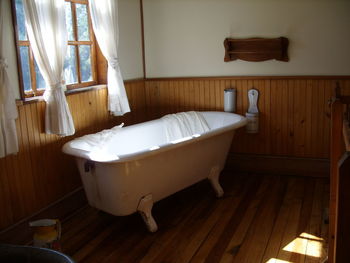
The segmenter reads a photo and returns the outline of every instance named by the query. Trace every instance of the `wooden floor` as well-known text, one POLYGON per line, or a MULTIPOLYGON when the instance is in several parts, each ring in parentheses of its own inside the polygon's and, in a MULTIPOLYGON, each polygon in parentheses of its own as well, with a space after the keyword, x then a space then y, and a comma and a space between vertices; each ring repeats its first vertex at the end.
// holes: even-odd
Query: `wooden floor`
POLYGON ((241 174, 223 173, 221 181, 226 194, 222 199, 216 199, 208 182, 204 181, 157 203, 154 207, 153 213, 159 227, 159 231, 153 234, 147 232, 140 215, 136 214, 125 217, 115 217, 88 207, 84 208, 63 224, 62 248, 64 252, 71 256, 78 262, 157 262, 210 262, 249 262, 253 263, 264 262, 272 263, 287 262, 320 262, 325 254, 324 246, 328 225, 323 223, 324 211, 328 206, 329 188, 327 179, 285 176, 257 176, 241 174))

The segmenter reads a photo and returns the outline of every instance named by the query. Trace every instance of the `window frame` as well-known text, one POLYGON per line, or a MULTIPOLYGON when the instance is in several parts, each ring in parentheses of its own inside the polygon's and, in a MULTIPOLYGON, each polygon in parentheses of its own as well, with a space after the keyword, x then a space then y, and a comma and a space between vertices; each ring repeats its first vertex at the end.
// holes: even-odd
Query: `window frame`
MULTIPOLYGON (((98 84, 97 77, 97 44, 95 35, 93 30, 89 7, 89 0, 64 0, 71 4, 72 20, 73 33, 75 40, 67 42, 67 49, 71 46, 75 46, 76 55, 75 62, 77 73, 77 83, 66 85, 67 90, 76 90, 80 88, 84 88, 98 84), (76 14, 76 4, 81 4, 86 5, 88 17, 88 27, 90 40, 82 41, 78 40, 78 28, 76 14), (90 45, 91 72, 93 81, 81 82, 81 73, 79 49, 79 45, 90 45)), ((17 60, 17 64, 19 79, 20 93, 23 100, 33 97, 42 96, 45 90, 45 89, 36 89, 36 77, 34 57, 29 40, 19 40, 19 34, 17 22, 17 16, 15 2, 17 0, 11 0, 12 16, 16 46, 17 60), (31 91, 24 91, 22 65, 20 51, 20 46, 28 46, 29 70, 30 68, 31 91)))

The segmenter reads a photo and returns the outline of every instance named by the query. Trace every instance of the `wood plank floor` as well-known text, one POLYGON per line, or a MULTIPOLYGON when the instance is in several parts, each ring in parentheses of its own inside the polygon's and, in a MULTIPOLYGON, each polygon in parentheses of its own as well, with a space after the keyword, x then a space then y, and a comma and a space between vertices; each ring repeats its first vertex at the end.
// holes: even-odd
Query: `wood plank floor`
POLYGON ((207 180, 199 183, 157 203, 152 210, 159 227, 158 232, 152 234, 147 232, 140 215, 136 214, 125 217, 115 217, 88 207, 83 208, 63 224, 62 248, 65 253, 71 256, 78 262, 177 262, 205 263, 222 262, 256 263, 261 262, 275 263, 286 262, 321 262, 325 255, 325 241, 329 225, 323 224, 324 210, 328 207, 329 187, 328 179, 304 177, 234 174, 226 172, 222 174, 221 181, 226 195, 222 198, 217 200, 207 180))

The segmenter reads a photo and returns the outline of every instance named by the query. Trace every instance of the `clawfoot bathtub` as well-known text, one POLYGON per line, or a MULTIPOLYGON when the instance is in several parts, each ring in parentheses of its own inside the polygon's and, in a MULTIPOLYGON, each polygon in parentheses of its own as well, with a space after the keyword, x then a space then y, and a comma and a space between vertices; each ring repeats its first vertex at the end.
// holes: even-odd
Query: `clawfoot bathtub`
POLYGON ((218 198, 224 194, 219 182, 219 176, 224 166, 235 130, 247 124, 245 118, 236 114, 221 112, 202 112, 203 116, 208 124, 210 131, 198 134, 175 141, 169 143, 166 138, 164 123, 159 119, 125 127, 116 130, 104 146, 91 149, 79 138, 66 143, 63 147, 63 152, 75 156, 78 167, 89 204, 96 208, 117 216, 129 215, 137 211, 141 214, 149 231, 153 232, 157 231, 157 225, 152 215, 152 207, 154 203, 203 179, 208 178, 218 198))

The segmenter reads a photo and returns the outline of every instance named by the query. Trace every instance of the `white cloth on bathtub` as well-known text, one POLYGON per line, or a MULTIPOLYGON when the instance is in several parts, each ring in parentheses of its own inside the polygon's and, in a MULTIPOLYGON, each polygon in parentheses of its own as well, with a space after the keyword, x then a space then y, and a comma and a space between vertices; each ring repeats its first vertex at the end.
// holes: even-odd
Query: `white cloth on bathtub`
POLYGON ((79 149, 90 152, 97 150, 101 150, 113 137, 124 125, 124 123, 121 124, 110 129, 106 129, 100 132, 93 134, 86 135, 75 139, 71 142, 71 147, 79 149))
POLYGON ((168 142, 174 141, 183 138, 191 136, 195 134, 200 134, 209 131, 210 129, 205 119, 201 113, 193 111, 183 112, 173 114, 166 115, 160 119, 162 119, 165 125, 166 135, 168 142))

